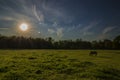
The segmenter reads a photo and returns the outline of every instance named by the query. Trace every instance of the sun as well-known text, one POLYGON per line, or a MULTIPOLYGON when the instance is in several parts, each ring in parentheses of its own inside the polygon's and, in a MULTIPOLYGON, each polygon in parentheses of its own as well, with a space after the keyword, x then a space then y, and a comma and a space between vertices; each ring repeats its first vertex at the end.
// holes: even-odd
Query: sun
POLYGON ((23 23, 19 26, 20 30, 25 31, 29 30, 28 29, 28 24, 24 23, 23 23))

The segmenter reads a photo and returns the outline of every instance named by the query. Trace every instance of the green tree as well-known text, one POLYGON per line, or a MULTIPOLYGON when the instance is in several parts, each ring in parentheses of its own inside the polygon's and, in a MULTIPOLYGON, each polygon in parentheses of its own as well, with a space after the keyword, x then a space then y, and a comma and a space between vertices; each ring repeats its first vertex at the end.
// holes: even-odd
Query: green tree
POLYGON ((113 45, 114 49, 120 49, 120 35, 116 37, 113 41, 113 45))

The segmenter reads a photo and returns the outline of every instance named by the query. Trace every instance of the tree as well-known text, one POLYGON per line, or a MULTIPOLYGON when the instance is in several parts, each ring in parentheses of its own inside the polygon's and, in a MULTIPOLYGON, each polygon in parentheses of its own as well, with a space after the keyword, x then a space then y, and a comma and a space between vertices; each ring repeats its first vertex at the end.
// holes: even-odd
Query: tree
POLYGON ((104 48, 107 49, 112 49, 112 44, 113 44, 111 40, 106 39, 102 42, 104 43, 104 48))
POLYGON ((114 49, 120 49, 120 35, 116 37, 113 41, 113 45, 114 49))
POLYGON ((81 39, 71 40, 67 40, 53 41, 55 40, 50 37, 46 38, 47 39, 39 38, 30 38, 32 37, 27 38, 22 36, 13 36, 9 37, 1 35, 0 36, 0 49, 120 49, 120 36, 118 36, 112 41, 107 39, 98 41, 91 41, 93 42, 88 41, 84 41, 81 39))

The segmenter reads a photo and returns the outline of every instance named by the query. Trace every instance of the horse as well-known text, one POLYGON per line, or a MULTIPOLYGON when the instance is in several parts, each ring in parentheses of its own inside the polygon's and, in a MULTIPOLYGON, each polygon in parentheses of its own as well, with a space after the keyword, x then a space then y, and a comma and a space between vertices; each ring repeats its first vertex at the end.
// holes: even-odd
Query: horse
POLYGON ((98 53, 96 51, 92 51, 88 54, 91 56, 97 56, 98 53))

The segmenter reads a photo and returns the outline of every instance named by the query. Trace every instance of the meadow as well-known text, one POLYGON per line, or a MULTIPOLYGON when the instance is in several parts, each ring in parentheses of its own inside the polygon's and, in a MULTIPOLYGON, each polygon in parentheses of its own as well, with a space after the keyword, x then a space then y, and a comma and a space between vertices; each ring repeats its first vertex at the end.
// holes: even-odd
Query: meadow
POLYGON ((0 80, 120 80, 120 50, 97 50, 98 54, 97 56, 89 56, 89 52, 92 50, 0 50, 0 80))

